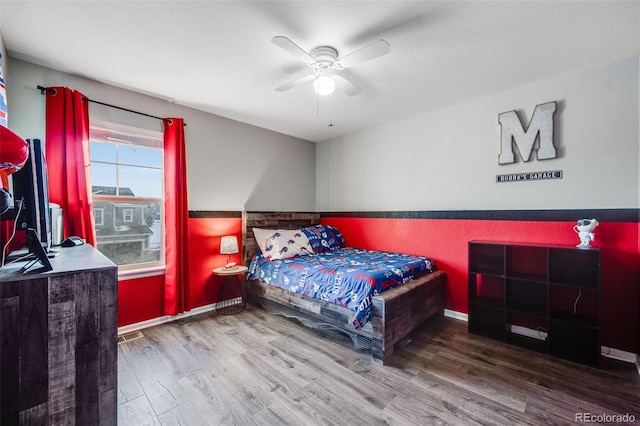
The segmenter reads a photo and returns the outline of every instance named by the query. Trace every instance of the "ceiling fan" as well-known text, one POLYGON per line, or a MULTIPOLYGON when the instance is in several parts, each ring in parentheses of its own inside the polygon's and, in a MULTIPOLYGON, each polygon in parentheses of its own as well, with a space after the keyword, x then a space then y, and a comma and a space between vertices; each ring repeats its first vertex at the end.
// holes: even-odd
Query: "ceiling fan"
POLYGON ((308 53, 285 36, 276 36, 271 39, 273 43, 304 62, 314 69, 312 73, 275 88, 275 91, 285 91, 304 83, 313 80, 314 91, 320 95, 327 95, 334 92, 337 80, 346 94, 354 96, 361 92, 360 88, 341 74, 341 71, 355 65, 389 53, 390 47, 388 42, 381 39, 344 56, 338 58, 338 53, 335 48, 328 46, 320 46, 308 53))

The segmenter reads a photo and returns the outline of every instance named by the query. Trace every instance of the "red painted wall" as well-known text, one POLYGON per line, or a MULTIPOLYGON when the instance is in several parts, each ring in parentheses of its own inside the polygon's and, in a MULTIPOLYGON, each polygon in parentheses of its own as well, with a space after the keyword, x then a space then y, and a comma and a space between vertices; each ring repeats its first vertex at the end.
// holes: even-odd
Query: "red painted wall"
MULTIPOLYGON (((339 227, 349 246, 431 256, 436 262, 437 266, 448 273, 447 309, 467 313, 467 242, 474 239, 547 244, 574 245, 579 241, 572 229, 574 222, 479 220, 361 218, 324 217, 322 223, 339 227)), ((640 354, 640 247, 638 223, 602 222, 596 231, 596 240, 592 245, 601 248, 603 268, 602 287, 602 307, 603 345, 640 354)), ((212 274, 212 269, 226 263, 227 257, 219 254, 220 237, 224 235, 236 235, 241 242, 242 218, 193 218, 189 220, 190 249, 190 300, 192 308, 216 303, 221 279, 212 274)), ((164 276, 119 281, 119 327, 163 316, 164 276)), ((232 255, 232 260, 241 263, 241 255, 232 255)))
MULTIPOLYGON (((467 242, 471 240, 486 240, 574 246, 580 242, 572 229, 574 222, 424 219, 366 218, 322 217, 322 223, 335 226, 342 231, 348 246, 369 249, 403 252, 431 257, 439 269, 446 271, 448 276, 447 308, 459 312, 468 313, 467 282, 467 242)), ((639 319, 640 295, 640 269, 639 224, 614 222, 601 223, 596 230, 596 240, 592 245, 601 249, 602 263, 602 345, 640 354, 640 328, 639 319)))
POLYGON ((118 286, 118 327, 140 322, 163 316, 164 287, 164 275, 119 281, 118 286))
MULTIPOLYGON (((190 241, 189 245, 190 269, 190 300, 192 308, 211 304, 216 302, 221 281, 221 277, 213 275, 212 270, 227 263, 228 255, 220 255, 220 237, 227 235, 236 235, 240 246, 242 242, 242 218, 199 218, 189 220, 189 229, 190 241)), ((231 255, 231 260, 241 265, 241 253, 231 255)))
MULTIPOLYGON (((189 271, 190 275, 189 290, 189 300, 192 308, 208 305, 216 302, 221 281, 220 277, 213 276, 212 272, 213 268, 224 265, 227 261, 227 255, 219 255, 220 237, 224 235, 236 235, 240 245, 242 240, 241 236, 242 226, 241 218, 190 218, 189 223, 189 271)), ((164 275, 136 279, 124 280, 119 281, 118 308, 118 326, 128 325, 164 316, 163 310, 164 296, 164 275)), ((241 264, 241 254, 231 255, 231 260, 241 264)))

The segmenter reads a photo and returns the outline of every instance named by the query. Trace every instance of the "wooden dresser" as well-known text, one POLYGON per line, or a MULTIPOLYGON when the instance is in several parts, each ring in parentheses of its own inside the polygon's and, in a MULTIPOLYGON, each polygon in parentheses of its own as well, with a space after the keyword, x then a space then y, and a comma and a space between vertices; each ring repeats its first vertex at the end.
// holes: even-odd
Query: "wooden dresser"
POLYGON ((49 425, 69 424, 84 425, 115 425, 117 421, 117 266, 90 245, 60 248, 60 255, 50 260, 54 270, 45 273, 19 274, 11 264, 0 272, 0 425, 28 424, 49 425))

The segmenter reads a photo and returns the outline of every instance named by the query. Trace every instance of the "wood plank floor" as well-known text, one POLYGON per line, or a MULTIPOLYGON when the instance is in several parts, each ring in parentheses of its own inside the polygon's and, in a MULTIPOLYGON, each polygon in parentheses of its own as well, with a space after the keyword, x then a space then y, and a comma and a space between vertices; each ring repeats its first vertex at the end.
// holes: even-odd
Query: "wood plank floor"
POLYGON ((342 335, 309 329, 292 320, 268 314, 260 308, 250 306, 239 315, 223 316, 210 313, 143 330, 144 337, 118 345, 119 387, 118 425, 127 425, 430 425, 434 424, 469 425, 553 425, 576 424, 576 413, 619 415, 630 414, 640 423, 640 380, 634 365, 608 361, 602 370, 571 363, 467 334, 466 323, 443 317, 430 319, 412 335, 412 341, 397 349, 389 365, 382 367, 371 362, 370 356, 354 350, 350 339, 342 335))

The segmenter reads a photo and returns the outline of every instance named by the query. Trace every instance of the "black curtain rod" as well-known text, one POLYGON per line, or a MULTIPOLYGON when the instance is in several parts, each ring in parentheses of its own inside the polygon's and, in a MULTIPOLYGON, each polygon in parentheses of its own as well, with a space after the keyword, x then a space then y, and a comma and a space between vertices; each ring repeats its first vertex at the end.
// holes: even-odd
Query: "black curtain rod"
MULTIPOLYGON (((161 117, 160 117, 141 112, 110 104, 90 99, 85 97, 86 101, 109 107, 121 110, 128 112, 137 114, 152 118, 161 120, 165 120, 161 117)), ((50 89, 39 85, 37 87, 40 91, 43 96, 45 91, 50 89)), ((187 123, 184 123, 185 128, 187 123)))

